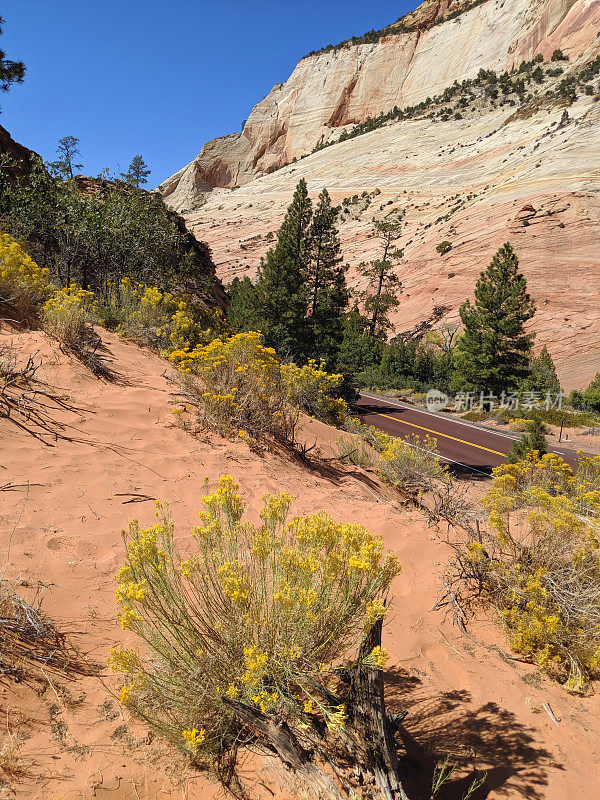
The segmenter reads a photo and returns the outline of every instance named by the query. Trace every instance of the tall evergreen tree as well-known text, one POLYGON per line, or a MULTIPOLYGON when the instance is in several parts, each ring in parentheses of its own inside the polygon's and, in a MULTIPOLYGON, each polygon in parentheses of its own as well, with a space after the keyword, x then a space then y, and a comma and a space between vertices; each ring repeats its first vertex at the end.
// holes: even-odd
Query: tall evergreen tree
POLYGON ((262 330, 263 324, 257 294, 257 288, 246 275, 243 279, 236 278, 226 287, 230 300, 227 311, 229 326, 234 333, 262 330))
POLYGON ((370 320, 368 331, 370 337, 384 337, 391 326, 388 315, 391 309, 399 305, 398 294, 401 289, 401 284, 394 271, 397 262, 403 255, 402 249, 396 248, 395 243, 401 234, 402 215, 396 214, 388 218, 374 223, 376 232, 382 243, 382 253, 381 258, 368 262, 361 263, 358 268, 359 273, 368 279, 369 288, 363 294, 364 309, 370 320))
POLYGON ((328 364, 334 363, 343 335, 343 313, 348 303, 349 298, 342 261, 340 243, 336 224, 339 210, 332 206, 328 192, 325 188, 319 196, 319 201, 314 213, 308 233, 309 258, 306 277, 308 293, 308 321, 307 356, 324 359, 328 364))
POLYGON ((346 375, 355 376, 374 370, 381 360, 384 343, 379 340, 368 335, 369 320, 361 314, 359 309, 355 306, 345 317, 344 324, 343 337, 338 356, 336 369, 346 375))
POLYGON ((460 307, 460 316, 465 329, 456 350, 456 388, 474 390, 487 390, 498 395, 502 392, 516 389, 520 381, 528 375, 533 335, 525 332, 525 323, 532 318, 535 312, 535 306, 527 291, 526 278, 518 272, 518 259, 510 244, 506 243, 498 250, 488 268, 482 272, 476 284, 474 305, 468 300, 460 307))
POLYGON ((263 332, 267 343, 272 346, 282 355, 301 357, 305 354, 307 330, 306 313, 308 302, 306 278, 310 254, 308 231, 312 216, 312 204, 308 196, 306 181, 302 178, 296 188, 293 198, 277 236, 277 244, 267 252, 260 265, 257 286, 257 296, 263 323, 263 332))
POLYGON ((151 173, 141 154, 139 154, 134 156, 128 168, 127 172, 121 174, 121 178, 126 182, 138 188, 140 185, 148 182, 148 177, 151 173))

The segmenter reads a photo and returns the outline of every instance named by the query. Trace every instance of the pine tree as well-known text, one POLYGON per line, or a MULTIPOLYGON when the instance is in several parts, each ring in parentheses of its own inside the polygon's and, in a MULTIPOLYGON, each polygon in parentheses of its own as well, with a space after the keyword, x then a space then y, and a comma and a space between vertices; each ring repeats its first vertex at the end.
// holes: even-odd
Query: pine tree
POLYGON ((141 154, 139 154, 134 156, 128 168, 127 172, 121 173, 120 177, 126 182, 138 188, 139 188, 140 184, 144 184, 148 182, 148 177, 151 173, 141 154))
POLYGON ((74 178, 74 170, 82 169, 83 165, 74 163, 77 156, 81 156, 79 149, 79 138, 71 136, 64 136, 59 140, 56 152, 60 155, 56 162, 52 162, 48 165, 53 172, 64 179, 74 178))
POLYGON ((524 459, 528 453, 536 451, 540 457, 546 453, 548 443, 545 435, 545 427, 539 415, 535 415, 526 425, 526 432, 521 439, 516 440, 508 454, 508 459, 509 463, 515 463, 524 459))
POLYGON ((394 244, 401 234, 402 215, 397 214, 388 219, 374 222, 376 232, 381 240, 383 249, 381 258, 368 262, 362 262, 358 268, 359 273, 368 279, 369 287, 362 295, 365 313, 369 316, 370 320, 368 331, 370 337, 384 337, 391 326, 388 315, 391 309, 399 305, 398 294, 401 289, 401 284, 394 271, 396 263, 403 256, 403 250, 396 248, 394 244))
POLYGON ((381 360, 384 343, 377 339, 368 335, 369 320, 361 314, 356 306, 346 315, 344 322, 343 337, 338 355, 336 369, 344 375, 353 376, 375 369, 381 360))
POLYGON ((310 258, 308 231, 312 216, 312 205, 308 195, 306 181, 302 178, 296 188, 293 198, 277 236, 277 244, 267 252, 260 264, 257 291, 265 341, 283 355, 302 357, 306 351, 307 324, 306 319, 308 296, 306 281, 307 269, 310 258))
MULTIPOLYGON (((13 83, 22 83, 25 75, 25 67, 22 61, 13 61, 6 58, 4 51, 0 49, 0 91, 7 92, 13 83)), ((0 16, 0 36, 2 33, 2 26, 5 20, 0 16)))
POLYGON ((533 356, 530 360, 530 373, 518 387, 523 391, 532 391, 544 393, 549 392, 559 393, 561 388, 553 360, 545 344, 537 357, 533 356))
POLYGON ((535 312, 535 306, 527 291, 527 281, 518 271, 518 259, 510 244, 506 243, 498 250, 488 268, 482 272, 476 284, 474 305, 468 300, 460 307, 460 316, 465 329, 456 350, 454 385, 456 389, 482 390, 500 395, 502 391, 514 390, 529 371, 529 359, 534 336, 525 332, 525 323, 532 318, 535 312))
POLYGON ((227 315, 230 328, 235 333, 262 330, 263 324, 259 306, 257 288, 246 275, 243 279, 236 278, 226 287, 230 300, 227 310, 227 315))
POLYGON ((319 196, 319 201, 314 213, 308 234, 309 259, 307 265, 307 289, 309 294, 308 321, 307 356, 323 359, 329 364, 334 363, 343 335, 343 313, 349 298, 342 261, 340 243, 336 224, 339 210, 332 206, 328 192, 325 188, 319 196))

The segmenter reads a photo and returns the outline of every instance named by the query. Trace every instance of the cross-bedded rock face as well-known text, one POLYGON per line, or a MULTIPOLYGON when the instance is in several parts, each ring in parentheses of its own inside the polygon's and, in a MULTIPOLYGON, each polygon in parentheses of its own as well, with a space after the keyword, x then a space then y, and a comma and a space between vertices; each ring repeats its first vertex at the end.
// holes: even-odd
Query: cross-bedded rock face
POLYGON ((161 184, 160 189, 168 205, 181 212, 196 208, 212 187, 235 188, 312 151, 316 144, 336 138, 344 126, 354 124, 393 108, 411 105, 438 94, 454 82, 474 77, 480 68, 509 71, 540 53, 548 59, 557 46, 573 59, 580 57, 596 40, 600 24, 600 4, 591 0, 490 0, 475 4, 467 0, 428 0, 403 20, 406 31, 397 33, 398 27, 392 24, 375 43, 349 44, 303 58, 285 83, 277 84, 265 99, 255 106, 241 132, 209 141, 191 163, 161 184), (466 6, 467 11, 441 24, 432 24, 466 6))
MULTIPOLYGON (((382 36, 377 43, 347 46, 303 58, 288 81, 275 87, 267 98, 255 107, 242 133, 209 142, 195 161, 162 186, 166 202, 181 210, 194 233, 210 245, 219 276, 226 285, 234 276, 253 276, 282 219, 298 179, 306 177, 312 197, 326 187, 337 204, 354 197, 341 214, 340 232, 351 288, 363 289, 355 265, 378 254, 372 220, 394 210, 404 211, 403 259, 397 270, 404 287, 400 305, 393 317, 396 333, 457 323, 459 305, 472 293, 478 275, 505 240, 514 244, 538 309, 532 324, 537 334, 536 346, 548 345, 566 389, 586 385, 600 368, 600 317, 597 306, 600 283, 600 167, 597 156, 600 139, 600 74, 593 78, 592 96, 577 88, 578 99, 556 96, 557 83, 600 54, 600 3, 587 0, 487 0, 452 20, 403 34, 382 36), (433 114, 395 122, 321 150, 270 173, 273 168, 312 151, 316 142, 339 138, 344 125, 439 94, 454 82, 475 77, 481 68, 498 72, 515 70, 540 54, 544 75, 564 69, 561 75, 527 83, 526 94, 538 92, 532 100, 485 97, 485 90, 463 110, 456 95, 447 114, 438 105, 433 114), (551 62, 551 55, 559 47, 570 61, 551 62), (451 251, 441 255, 435 248, 446 239, 452 243, 451 251)), ((413 14, 424 14, 425 3, 413 14)))

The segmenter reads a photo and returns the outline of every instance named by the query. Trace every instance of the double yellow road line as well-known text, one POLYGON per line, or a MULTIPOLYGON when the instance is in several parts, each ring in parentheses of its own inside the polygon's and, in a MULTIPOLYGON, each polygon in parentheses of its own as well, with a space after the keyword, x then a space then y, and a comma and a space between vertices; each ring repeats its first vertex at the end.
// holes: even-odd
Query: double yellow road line
POLYGON ((439 432, 413 423, 402 420, 380 412, 369 412, 390 419, 400 424, 410 426, 430 433, 437 437, 441 437, 465 444, 466 445, 506 458, 506 453, 505 453, 488 448, 463 439, 439 432))

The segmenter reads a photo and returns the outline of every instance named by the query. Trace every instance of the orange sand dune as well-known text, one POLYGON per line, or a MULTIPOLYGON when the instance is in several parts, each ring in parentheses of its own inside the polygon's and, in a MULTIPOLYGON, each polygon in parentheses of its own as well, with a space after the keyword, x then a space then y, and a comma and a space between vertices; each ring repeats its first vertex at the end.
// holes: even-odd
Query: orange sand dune
MULTIPOLYGON (((165 361, 102 330, 106 358, 118 378, 112 383, 101 382, 39 332, 13 336, 21 352, 39 350, 43 363, 38 373, 44 394, 30 395, 9 417, 0 417, 0 511, 3 534, 0 543, 0 566, 9 555, 6 576, 27 599, 40 590, 45 611, 90 661, 104 664, 110 648, 129 636, 115 623, 114 575, 122 557, 121 528, 136 516, 144 525, 154 520, 154 498, 170 501, 182 549, 186 547, 203 491, 204 476, 214 483, 223 472, 235 475, 248 502, 248 515, 256 519, 262 494, 284 488, 297 496, 292 512, 302 514, 325 508, 340 519, 359 521, 381 535, 399 557, 404 568, 394 587, 393 605, 384 634, 384 643, 391 652, 388 692, 391 707, 408 709, 405 766, 410 796, 424 797, 433 751, 472 755, 475 766, 488 770, 489 799, 592 800, 598 796, 600 752, 600 702, 598 694, 574 699, 527 664, 511 659, 493 620, 479 616, 471 625, 469 639, 438 612, 432 612, 450 551, 438 534, 371 475, 332 460, 335 431, 315 421, 306 421, 303 436, 318 446, 312 469, 282 453, 255 454, 242 442, 231 443, 212 435, 194 437, 176 423, 177 386, 165 361)), ((3 728, 23 737, 24 774, 10 787, 0 782, 0 797, 60 800, 107 798, 118 800, 181 798, 208 800, 221 794, 217 785, 169 766, 162 747, 141 725, 133 724, 110 695, 115 679, 103 668, 101 678, 75 674, 68 678, 47 670, 38 684, 0 682, 0 708, 3 728)), ((269 765, 252 764, 258 797, 281 796, 269 765)))

